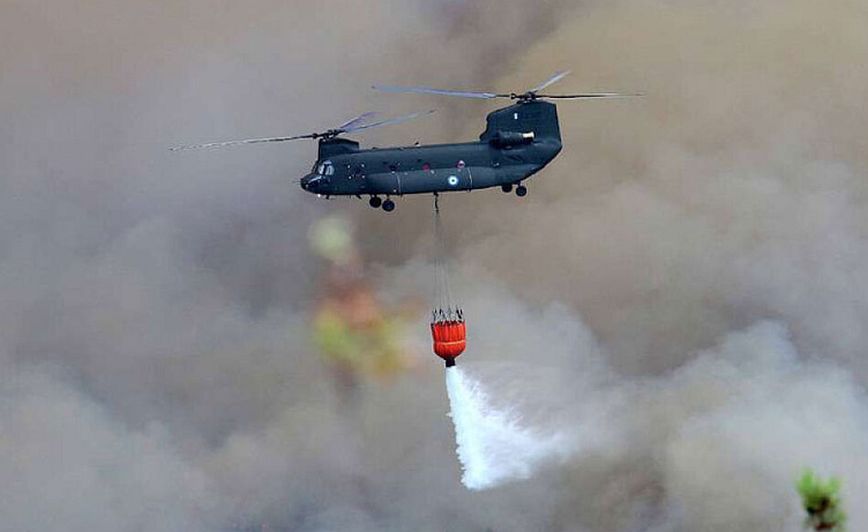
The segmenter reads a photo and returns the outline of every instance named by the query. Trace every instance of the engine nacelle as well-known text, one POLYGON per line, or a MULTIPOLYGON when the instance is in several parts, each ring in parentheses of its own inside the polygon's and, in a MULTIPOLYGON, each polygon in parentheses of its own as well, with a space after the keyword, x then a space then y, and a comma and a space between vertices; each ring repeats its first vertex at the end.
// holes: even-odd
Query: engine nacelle
POLYGON ((508 146, 524 145, 532 143, 535 137, 534 132, 497 131, 490 141, 494 145, 499 147, 508 146))

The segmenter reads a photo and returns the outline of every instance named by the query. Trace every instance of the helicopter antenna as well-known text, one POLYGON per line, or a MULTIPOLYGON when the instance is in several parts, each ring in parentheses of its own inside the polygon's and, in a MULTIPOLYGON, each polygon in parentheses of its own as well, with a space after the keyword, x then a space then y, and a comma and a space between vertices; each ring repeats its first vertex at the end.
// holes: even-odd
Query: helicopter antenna
POLYGON ((335 128, 329 129, 323 132, 317 132, 294 136, 272 137, 256 138, 176 146, 168 148, 172 151, 178 151, 225 147, 246 144, 269 143, 292 141, 304 139, 318 139, 322 138, 329 139, 334 138, 342 134, 377 127, 402 123, 416 118, 433 113, 437 110, 432 109, 427 111, 414 113, 370 123, 366 122, 377 114, 373 112, 367 112, 352 118, 335 128))
POLYGON ((566 77, 571 71, 560 71, 535 87, 522 93, 506 93, 471 91, 463 91, 416 86, 404 86, 376 85, 371 88, 383 92, 429 94, 479 99, 506 98, 526 102, 541 99, 580 99, 613 98, 635 97, 645 95, 641 93, 622 93, 612 92, 565 94, 540 94, 541 91, 566 77))

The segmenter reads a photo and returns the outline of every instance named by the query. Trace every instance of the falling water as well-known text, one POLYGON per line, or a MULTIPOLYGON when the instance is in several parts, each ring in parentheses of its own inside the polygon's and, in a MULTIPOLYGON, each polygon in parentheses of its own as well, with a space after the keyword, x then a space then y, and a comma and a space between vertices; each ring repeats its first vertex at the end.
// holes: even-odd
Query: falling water
POLYGON ((559 436, 544 438, 519 425, 517 416, 508 411, 497 410, 490 405, 487 396, 480 383, 470 377, 457 366, 446 369, 446 385, 451 409, 450 416, 454 422, 458 457, 463 469, 462 482, 469 490, 482 490, 498 486, 508 481, 529 478, 533 472, 545 459, 558 454, 562 446, 559 436))

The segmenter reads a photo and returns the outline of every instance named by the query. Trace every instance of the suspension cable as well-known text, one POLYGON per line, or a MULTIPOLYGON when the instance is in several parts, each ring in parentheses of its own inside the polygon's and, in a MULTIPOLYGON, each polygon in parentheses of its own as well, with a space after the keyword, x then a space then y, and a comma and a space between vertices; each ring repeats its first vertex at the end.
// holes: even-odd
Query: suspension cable
POLYGON ((438 321, 438 319, 453 320, 457 320, 457 309, 453 308, 451 290, 449 282, 444 231, 443 232, 439 200, 439 196, 436 192, 434 195, 434 223, 435 279, 435 303, 439 308, 435 309, 434 321, 438 321))

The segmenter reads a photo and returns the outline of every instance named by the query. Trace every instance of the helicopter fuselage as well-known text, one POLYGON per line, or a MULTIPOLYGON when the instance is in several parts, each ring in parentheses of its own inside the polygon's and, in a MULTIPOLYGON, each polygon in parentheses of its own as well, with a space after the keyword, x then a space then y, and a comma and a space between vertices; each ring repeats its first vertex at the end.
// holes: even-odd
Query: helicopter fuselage
POLYGON ((487 127, 478 141, 459 143, 385 148, 360 149, 357 142, 343 138, 321 139, 319 143, 319 155, 311 173, 301 179, 303 190, 323 196, 363 195, 386 196, 454 191, 465 191, 517 184, 539 171, 558 155, 562 147, 555 105, 541 100, 518 103, 492 112, 487 117, 487 127))

